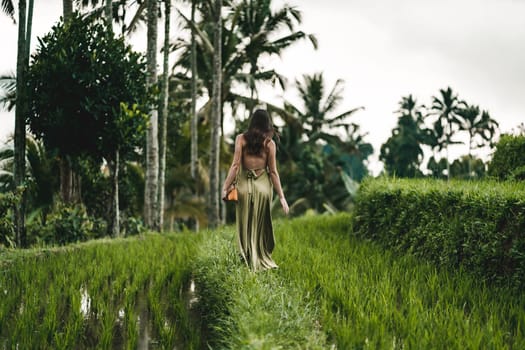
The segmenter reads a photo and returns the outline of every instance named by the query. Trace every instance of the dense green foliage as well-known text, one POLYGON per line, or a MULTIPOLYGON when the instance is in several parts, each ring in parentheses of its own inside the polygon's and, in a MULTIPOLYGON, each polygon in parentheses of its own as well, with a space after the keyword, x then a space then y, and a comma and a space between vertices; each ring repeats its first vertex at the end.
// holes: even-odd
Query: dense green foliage
POLYGON ((502 135, 499 141, 496 145, 496 150, 490 163, 488 172, 490 176, 494 176, 500 179, 514 179, 525 180, 525 135, 514 136, 512 135, 502 135))
POLYGON ((424 123, 424 119, 421 108, 413 97, 410 95, 402 98, 399 104, 400 109, 396 112, 399 116, 397 127, 392 130, 392 134, 385 143, 381 146, 380 159, 384 163, 386 173, 402 177, 418 177, 423 175, 419 169, 423 156, 423 151, 420 145, 430 143, 432 131, 423 127, 424 123))
POLYGON ((146 348, 155 345, 168 349, 178 348, 189 349, 199 348, 199 328, 190 326, 190 315, 187 309, 191 259, 195 254, 200 237, 186 234, 163 236, 149 234, 139 238, 96 241, 62 248, 22 251, 8 251, 0 254, 0 289, 2 296, 0 303, 0 348, 42 349, 117 348, 146 348))
POLYGON ((12 192, 7 193, 0 193, 0 247, 4 246, 11 247, 15 246, 15 229, 14 224, 12 218, 12 209, 15 204, 20 200, 20 193, 12 192))
POLYGON ((525 185, 513 183, 481 182, 468 182, 429 180, 413 181, 394 179, 377 179, 367 181, 361 186, 355 209, 355 233, 361 237, 372 239, 400 251, 406 251, 440 266, 457 267, 461 266, 477 275, 487 279, 519 287, 525 285, 525 237, 523 233, 525 226, 525 185))
POLYGON ((123 155, 141 145, 146 124, 146 118, 139 108, 146 105, 148 96, 145 81, 145 66, 143 57, 125 44, 123 39, 116 39, 104 26, 78 16, 73 18, 65 24, 60 23, 53 27, 52 31, 41 39, 29 71, 29 85, 31 93, 31 107, 28 122, 33 135, 44 140, 46 148, 58 150, 61 156, 90 155, 99 160, 103 157, 112 157, 117 147, 123 155))
POLYGON ((400 109, 396 112, 399 117, 397 126, 392 130, 392 134, 381 147, 380 160, 385 164, 385 173, 398 177, 422 177, 421 165, 424 155, 423 146, 428 146, 434 153, 429 159, 426 167, 430 172, 430 176, 436 178, 454 178, 471 179, 483 177, 486 166, 483 161, 472 154, 473 150, 491 146, 498 131, 498 124, 486 110, 482 110, 476 105, 470 105, 462 99, 449 87, 439 90, 439 96, 432 96, 432 102, 430 108, 418 104, 412 95, 404 96, 399 103, 400 109), (467 137, 468 153, 450 163, 449 150, 451 146, 463 144, 459 136, 467 137), (437 155, 445 150, 445 156, 437 155))

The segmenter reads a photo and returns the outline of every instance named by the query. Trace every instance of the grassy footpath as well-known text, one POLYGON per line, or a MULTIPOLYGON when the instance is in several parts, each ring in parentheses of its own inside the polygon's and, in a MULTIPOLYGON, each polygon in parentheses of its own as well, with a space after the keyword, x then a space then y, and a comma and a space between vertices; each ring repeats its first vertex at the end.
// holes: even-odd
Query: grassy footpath
POLYGON ((195 264, 194 277, 197 284, 204 324, 209 325, 205 336, 209 346, 214 349, 323 349, 328 347, 319 325, 315 303, 304 295, 304 291, 282 279, 278 270, 272 270, 256 273, 251 272, 240 260, 234 242, 234 230, 230 227, 217 232, 213 232, 201 247, 195 264))
POLYGON ((310 217, 279 223, 276 228, 278 248, 274 254, 275 260, 280 264, 279 277, 288 284, 303 291, 303 300, 317 300, 322 328, 328 335, 329 342, 335 342, 338 349, 401 349, 525 349, 525 298, 521 295, 513 295, 509 290, 486 287, 468 273, 439 271, 431 265, 409 256, 397 256, 369 242, 351 238, 351 216, 342 215, 333 217, 310 217))
POLYGON ((186 307, 183 293, 191 276, 190 262, 202 237, 188 234, 162 236, 149 234, 142 238, 101 240, 60 248, 4 252, 0 256, 0 348, 41 349, 79 349, 90 348, 113 349, 133 349, 149 345, 172 349, 176 346, 188 349, 199 347, 199 330, 192 327, 186 307))

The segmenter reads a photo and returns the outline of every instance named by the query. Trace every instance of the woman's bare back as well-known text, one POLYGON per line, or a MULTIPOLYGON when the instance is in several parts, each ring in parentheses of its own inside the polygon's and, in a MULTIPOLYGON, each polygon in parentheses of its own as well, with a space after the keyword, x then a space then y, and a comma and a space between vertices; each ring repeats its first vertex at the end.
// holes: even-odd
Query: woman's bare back
POLYGON ((242 138, 243 144, 242 158, 242 162, 243 168, 251 170, 256 170, 257 175, 266 169, 268 161, 268 150, 267 146, 268 142, 267 139, 264 143, 264 148, 260 155, 255 155, 246 153, 246 148, 244 148, 247 142, 243 134, 242 138))

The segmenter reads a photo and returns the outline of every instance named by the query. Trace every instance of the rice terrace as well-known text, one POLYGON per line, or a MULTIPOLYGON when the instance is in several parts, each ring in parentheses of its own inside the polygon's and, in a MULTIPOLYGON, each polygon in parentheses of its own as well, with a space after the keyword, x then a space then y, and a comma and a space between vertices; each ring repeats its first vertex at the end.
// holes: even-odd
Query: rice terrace
POLYGON ((2 298, 0 314, 2 348, 166 348, 189 349, 210 348, 357 349, 445 348, 450 349, 518 349, 524 347, 525 303, 523 292, 524 254, 517 250, 525 244, 522 236, 525 190, 523 185, 504 186, 493 184, 444 184, 431 182, 376 180, 365 184, 354 211, 350 214, 308 216, 276 222, 277 239, 281 246, 273 253, 281 268, 253 274, 240 260, 234 246, 234 229, 229 226, 199 233, 145 234, 124 239, 103 239, 62 247, 2 252, 0 283, 2 298), (464 210, 439 222, 426 221, 430 215, 447 214, 425 201, 439 200, 442 195, 464 210), (441 224, 442 238, 428 235, 427 242, 417 232, 437 229, 441 224), (468 222, 468 208, 484 214, 477 218, 486 222, 468 222), (400 220, 408 208, 419 208, 412 221, 400 220), (492 232, 496 225, 507 226, 499 239, 513 243, 502 243, 492 232), (467 226, 475 228, 458 237, 454 235, 467 226), (380 221, 370 210, 383 211, 380 221), (477 194, 479 185, 487 187, 484 194, 477 194), (495 203, 491 209, 483 209, 482 204, 495 203), (389 204, 393 199, 399 203, 397 209, 389 204), (502 223, 490 223, 498 216, 502 223), (454 248, 463 247, 463 252, 457 253, 454 248))
POLYGON ((483 0, 483 6, 468 0, 339 1, 287 0, 64 0, 60 1, 0 0, 0 30, 3 50, 0 59, 0 350, 138 349, 369 350, 525 350, 525 98, 524 1, 483 0))

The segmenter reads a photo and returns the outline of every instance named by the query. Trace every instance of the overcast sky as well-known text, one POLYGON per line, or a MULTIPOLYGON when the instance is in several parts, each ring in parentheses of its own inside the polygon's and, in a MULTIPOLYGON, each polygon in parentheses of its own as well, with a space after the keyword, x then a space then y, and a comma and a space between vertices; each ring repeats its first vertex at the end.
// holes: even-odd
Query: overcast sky
MULTIPOLYGON (((261 97, 275 103, 281 102, 283 97, 297 102, 293 81, 305 74, 324 72, 328 91, 339 77, 345 81, 344 100, 341 104, 339 112, 363 105, 365 110, 355 115, 354 119, 368 135, 367 140, 373 144, 376 152, 370 164, 376 174, 381 167, 377 159, 380 145, 386 141, 396 123, 395 111, 402 96, 413 94, 420 103, 429 104, 432 95, 437 95, 440 89, 449 86, 470 104, 478 104, 500 123, 500 129, 506 133, 525 120, 525 0, 364 0, 358 1, 317 0, 287 1, 303 11, 303 31, 317 35, 320 50, 316 51, 306 42, 291 48, 279 59, 272 60, 270 64, 289 79, 290 85, 284 92, 279 89, 263 89, 261 97)), ((0 73, 14 71, 16 60, 16 26, 4 15, 0 15, 0 29, 3 51, 0 57, 0 73)), ((35 2, 34 37, 44 35, 61 14, 61 1, 41 0, 35 2)), ((12 114, 0 112, 0 142, 13 132, 14 119, 12 114)), ((133 41, 137 50, 145 50, 145 39, 139 35, 133 41)), ((466 146, 456 146, 450 158, 466 153, 466 146)))

